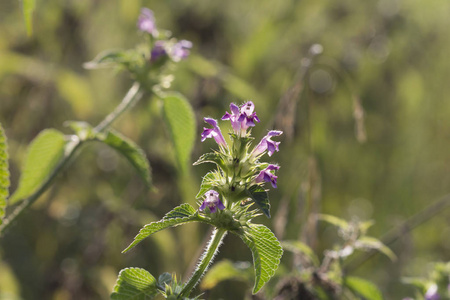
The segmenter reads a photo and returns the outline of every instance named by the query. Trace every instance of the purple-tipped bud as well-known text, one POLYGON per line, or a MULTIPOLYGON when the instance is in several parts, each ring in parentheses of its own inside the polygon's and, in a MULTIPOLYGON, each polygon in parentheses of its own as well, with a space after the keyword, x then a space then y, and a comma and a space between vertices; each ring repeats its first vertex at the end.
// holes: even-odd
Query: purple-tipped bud
POLYGON ((276 188, 277 188, 277 176, 271 171, 275 171, 279 170, 280 167, 276 165, 270 164, 266 169, 262 170, 259 174, 255 179, 256 184, 257 183, 264 182, 270 182, 273 187, 276 188))
POLYGON ((204 128, 204 129, 201 135, 201 139, 202 143, 206 138, 214 138, 217 143, 221 146, 225 148, 227 147, 227 145, 216 120, 211 118, 204 118, 204 121, 213 126, 213 128, 204 128))
POLYGON ((166 55, 167 55, 167 53, 165 49, 165 41, 156 41, 152 50, 151 51, 151 56, 150 61, 153 62, 157 61, 160 58, 166 55))
POLYGON ((438 286, 436 284, 432 284, 428 289, 425 295, 425 300, 438 300, 440 299, 440 295, 438 293, 438 286))
POLYGON ((174 61, 177 62, 188 57, 190 53, 189 49, 191 49, 193 45, 191 41, 185 40, 181 40, 174 45, 171 52, 171 56, 174 61))
POLYGON ((253 102, 249 101, 248 102, 241 106, 241 111, 240 109, 241 114, 239 118, 240 123, 241 121, 241 126, 242 130, 246 131, 249 127, 253 127, 255 126, 255 122, 261 122, 254 111, 255 106, 254 106, 253 102))
POLYGON ((151 34, 156 37, 158 34, 156 27, 155 19, 152 10, 151 10, 147 8, 141 8, 141 13, 138 19, 137 26, 139 30, 151 34))
POLYGON ((219 193, 218 192, 213 190, 209 190, 205 195, 205 199, 199 209, 201 211, 205 210, 207 206, 208 207, 211 213, 215 213, 218 209, 222 210, 226 208, 225 207, 219 197, 219 193))
POLYGON ((257 157, 267 151, 269 156, 272 156, 275 151, 279 152, 279 146, 280 142, 276 142, 271 140, 271 137, 275 136, 279 136, 284 132, 280 131, 272 130, 266 135, 254 149, 252 152, 251 156, 253 157, 257 157))

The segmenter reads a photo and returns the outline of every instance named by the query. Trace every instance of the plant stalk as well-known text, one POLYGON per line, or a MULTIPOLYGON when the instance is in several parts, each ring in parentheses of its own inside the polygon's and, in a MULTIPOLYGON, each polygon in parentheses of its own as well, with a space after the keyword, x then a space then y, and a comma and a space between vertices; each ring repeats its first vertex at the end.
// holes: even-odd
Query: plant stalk
POLYGON ((204 274, 209 266, 212 262, 214 257, 217 252, 220 245, 227 232, 226 229, 220 228, 219 229, 215 229, 211 236, 211 239, 196 269, 186 284, 185 284, 183 289, 178 297, 179 299, 183 299, 183 297, 188 297, 190 294, 193 288, 197 285, 201 278, 204 274))

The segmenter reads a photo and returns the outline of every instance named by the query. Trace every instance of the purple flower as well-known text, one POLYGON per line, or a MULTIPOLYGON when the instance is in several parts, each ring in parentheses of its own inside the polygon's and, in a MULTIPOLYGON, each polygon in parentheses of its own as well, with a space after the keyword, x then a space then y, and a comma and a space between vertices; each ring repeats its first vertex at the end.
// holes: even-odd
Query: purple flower
POLYGON ((138 19, 137 25, 138 29, 144 32, 151 34, 156 37, 158 34, 156 27, 153 11, 147 8, 141 8, 141 13, 138 19))
POLYGON ((272 171, 280 170, 279 169, 280 167, 276 165, 270 164, 266 169, 262 170, 259 174, 255 179, 256 184, 257 183, 263 182, 270 182, 273 187, 276 188, 277 188, 277 177, 272 171))
POLYGON ((177 62, 183 59, 187 58, 191 51, 187 50, 192 48, 192 42, 191 42, 187 40, 182 40, 174 44, 174 45, 171 52, 171 56, 174 61, 177 62))
POLYGON ((206 138, 214 138, 217 143, 218 144, 223 147, 227 147, 226 143, 216 120, 211 118, 204 118, 204 121, 213 126, 213 128, 204 128, 204 130, 201 135, 201 139, 202 143, 206 138))
POLYGON ((254 121, 259 122, 261 122, 254 111, 255 106, 254 106, 253 102, 249 101, 248 102, 241 106, 241 114, 238 120, 241 122, 241 126, 242 130, 246 131, 249 127, 254 127, 255 125, 254 121))
POLYGON ((225 209, 225 207, 219 197, 219 193, 213 190, 209 190, 205 195, 206 197, 199 209, 201 211, 205 210, 208 206, 211 213, 215 213, 218 207, 221 210, 225 209))
POLYGON ((438 293, 438 286, 436 284, 432 284, 428 289, 425 295, 425 300, 438 300, 440 299, 440 295, 438 293))
POLYGON ((230 107, 231 114, 227 112, 225 114, 221 119, 224 120, 230 120, 232 127, 235 132, 235 133, 239 133, 241 129, 241 121, 239 121, 240 115, 241 115, 239 107, 233 103, 232 104, 231 102, 230 107))
POLYGON ((280 142, 276 142, 271 140, 271 137, 275 136, 279 136, 284 132, 280 131, 273 130, 268 132, 268 133, 253 150, 251 156, 253 157, 257 157, 262 154, 267 150, 269 156, 272 156, 275 151, 279 151, 279 146, 280 142))
POLYGON ((151 51, 151 56, 150 61, 153 62, 154 62, 163 56, 167 55, 167 53, 165 49, 165 44, 167 44, 163 41, 156 41, 152 50, 151 51))

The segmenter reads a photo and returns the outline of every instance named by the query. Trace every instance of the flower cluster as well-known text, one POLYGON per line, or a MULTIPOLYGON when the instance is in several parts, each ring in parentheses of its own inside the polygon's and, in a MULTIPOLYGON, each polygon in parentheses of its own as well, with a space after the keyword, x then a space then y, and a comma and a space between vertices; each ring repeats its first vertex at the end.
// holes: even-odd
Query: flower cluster
POLYGON ((164 34, 160 34, 157 28, 153 12, 147 8, 142 8, 141 13, 138 19, 137 26, 139 30, 148 34, 152 37, 152 41, 156 39, 152 46, 150 60, 153 63, 164 58, 168 57, 175 62, 177 62, 183 59, 187 58, 190 53, 189 49, 193 48, 192 47, 192 42, 185 40, 176 41, 175 39, 166 40, 164 34))
POLYGON ((274 130, 268 132, 255 147, 251 147, 253 139, 250 128, 261 122, 256 113, 253 102, 249 101, 239 106, 233 103, 230 104, 230 112, 226 112, 221 119, 230 121, 232 128, 230 135, 231 144, 228 144, 222 133, 217 120, 210 118, 204 118, 205 122, 212 127, 205 127, 201 135, 201 142, 212 137, 219 146, 219 151, 203 155, 196 164, 207 162, 217 163, 218 170, 210 173, 204 178, 198 197, 205 196, 199 210, 204 212, 208 207, 211 214, 226 208, 232 210, 236 207, 235 203, 240 203, 241 206, 250 201, 255 203, 266 215, 270 217, 267 192, 264 188, 265 182, 269 183, 276 189, 278 177, 274 174, 280 167, 275 164, 262 163, 258 160, 266 153, 270 156, 279 151, 279 142, 271 140, 283 132, 274 130))

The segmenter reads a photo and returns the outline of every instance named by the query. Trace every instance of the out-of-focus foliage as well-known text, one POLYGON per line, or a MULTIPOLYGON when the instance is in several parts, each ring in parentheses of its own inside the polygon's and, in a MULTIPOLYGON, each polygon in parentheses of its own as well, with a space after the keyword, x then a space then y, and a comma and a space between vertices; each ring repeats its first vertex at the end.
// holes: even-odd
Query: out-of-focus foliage
MULTIPOLYGON (((377 220, 371 235, 378 236, 428 205, 435 199, 450 192, 450 139, 450 104, 448 100, 450 71, 449 1, 440 0, 318 1, 188 1, 71 1, 39 0, 34 15, 33 36, 27 37, 20 1, 3 1, 0 6, 0 120, 7 136, 10 156, 11 192, 15 191, 26 155, 26 146, 44 128, 54 128, 68 133, 62 125, 65 120, 84 120, 95 125, 120 101, 131 83, 127 77, 105 70, 85 70, 81 66, 105 49, 129 49, 140 39, 135 26, 140 7, 147 6, 153 10, 160 26, 171 29, 175 36, 193 41, 194 47, 191 59, 181 63, 172 86, 186 96, 193 106, 197 119, 208 115, 219 119, 232 101, 253 100, 262 123, 253 133, 260 137, 276 122, 275 114, 284 93, 288 109, 279 114, 293 134, 282 141, 282 150, 273 157, 281 165, 277 190, 271 192, 272 227, 279 239, 296 240, 300 237, 319 253, 335 242, 335 232, 306 219, 307 212, 318 211, 342 217, 377 220), (298 73, 311 45, 323 45, 323 54, 315 57, 305 76, 298 73), (318 230, 323 238, 320 244, 315 237, 318 230)), ((113 289, 118 271, 125 266, 141 267, 156 275, 168 270, 189 275, 189 265, 208 227, 193 224, 155 234, 126 255, 120 252, 143 225, 158 220, 169 210, 183 201, 194 204, 196 191, 208 166, 189 167, 186 177, 179 173, 168 131, 161 119, 161 103, 154 99, 143 99, 131 112, 123 116, 115 125, 144 150, 152 165, 155 190, 149 190, 128 163, 112 149, 100 144, 82 153, 57 182, 0 240, 0 293, 8 293, 20 299, 106 299, 113 289)), ((421 274, 428 261, 449 261, 450 239, 449 211, 445 211, 390 246, 399 258, 394 264, 383 256, 376 256, 359 268, 354 275, 374 282, 389 298, 396 299, 413 294, 413 289, 402 284, 399 278, 406 274, 421 274)), ((250 251, 237 239, 229 236, 216 261, 224 257, 239 261, 251 259, 250 251)), ((230 281, 218 284, 207 296, 214 298, 244 299, 246 286, 230 281)), ((193 158, 213 147, 213 143, 196 141, 193 158)), ((286 255, 281 263, 290 269, 292 256, 286 255)))

